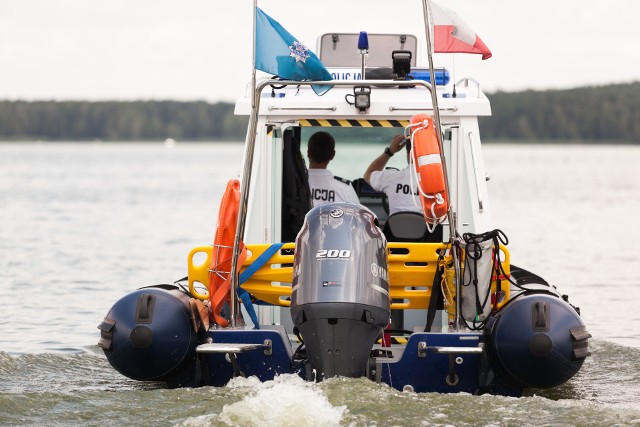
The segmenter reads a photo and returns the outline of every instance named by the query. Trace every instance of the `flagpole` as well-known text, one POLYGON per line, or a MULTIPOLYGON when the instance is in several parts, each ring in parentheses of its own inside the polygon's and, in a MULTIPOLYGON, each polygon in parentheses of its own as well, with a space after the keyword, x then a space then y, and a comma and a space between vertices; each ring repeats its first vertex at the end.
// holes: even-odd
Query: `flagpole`
MULTIPOLYGON (((437 131, 437 136, 440 147, 442 149, 441 132, 441 125, 436 89, 435 71, 434 70, 432 54, 433 54, 433 47, 431 37, 431 29, 433 25, 430 19, 430 13, 429 0, 423 0, 423 8, 425 27, 427 46, 428 63, 430 76, 430 80, 432 88, 431 93, 432 103, 434 114, 434 118, 437 131)), ((441 151, 441 157, 443 154, 441 149, 441 151)))
POLYGON ((256 78, 256 62, 255 58, 256 48, 256 28, 257 0, 253 0, 253 26, 252 49, 252 66, 251 85, 252 89, 251 94, 251 102, 252 108, 255 107, 255 100, 256 78))
POLYGON ((252 163, 253 161, 253 152, 255 144, 257 124, 257 112, 258 108, 256 90, 256 63, 255 59, 256 43, 257 0, 253 0, 253 22, 252 55, 251 96, 251 113, 248 133, 246 138, 244 158, 243 172, 240 183, 240 189, 241 195, 240 197, 236 233, 234 237, 234 242, 231 262, 230 279, 230 326, 235 329, 238 325, 237 319, 240 312, 239 301, 237 297, 236 289, 239 285, 238 268, 238 264, 240 253, 240 244, 244 236, 245 223, 252 163))
MULTIPOLYGON (((431 29, 433 25, 430 18, 431 12, 429 0, 422 0, 423 8, 427 46, 427 52, 431 86, 431 94, 434 120, 436 128, 436 135, 440 151, 440 159, 442 164, 446 186, 445 184, 445 188, 447 200, 451 200, 449 189, 449 183, 442 141, 442 131, 436 89, 435 73, 433 63, 433 46, 431 38, 431 29)), ((453 245, 457 237, 456 213, 452 210, 451 205, 447 213, 449 225, 450 237, 450 241, 453 245)), ((455 273, 456 295, 460 295, 460 280, 461 272, 460 263, 455 249, 452 245, 452 255, 454 263, 455 273)), ((459 321, 460 305, 460 299, 456 297, 456 308, 455 329, 458 330, 460 325, 459 321)))

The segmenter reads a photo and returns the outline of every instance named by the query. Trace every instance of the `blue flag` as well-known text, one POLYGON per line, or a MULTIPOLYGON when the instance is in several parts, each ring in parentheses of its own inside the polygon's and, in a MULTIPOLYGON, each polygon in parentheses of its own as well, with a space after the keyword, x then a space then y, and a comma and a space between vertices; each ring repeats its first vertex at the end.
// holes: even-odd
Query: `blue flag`
MULTIPOLYGON (((259 8, 256 9, 256 40, 255 59, 256 69, 290 80, 299 81, 308 80, 325 81, 332 80, 331 75, 314 53, 302 44, 277 22, 270 17, 259 8)), ((313 89, 318 96, 325 93, 333 86, 327 85, 313 85, 313 89)))

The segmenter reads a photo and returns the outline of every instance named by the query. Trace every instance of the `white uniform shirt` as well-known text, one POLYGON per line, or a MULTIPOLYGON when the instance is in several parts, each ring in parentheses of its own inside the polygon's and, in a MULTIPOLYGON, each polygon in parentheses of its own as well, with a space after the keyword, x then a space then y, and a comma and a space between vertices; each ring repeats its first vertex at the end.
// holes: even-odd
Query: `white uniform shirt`
POLYGON ((388 196, 390 215, 399 212, 409 211, 422 213, 422 209, 414 177, 413 187, 412 188, 410 174, 412 173, 408 166, 400 170, 388 169, 373 172, 370 177, 370 184, 373 189, 377 191, 383 192, 388 196))
POLYGON ((308 169, 309 179, 309 184, 314 207, 327 203, 338 202, 349 202, 359 204, 359 199, 354 189, 351 185, 335 179, 333 174, 328 169, 308 169))

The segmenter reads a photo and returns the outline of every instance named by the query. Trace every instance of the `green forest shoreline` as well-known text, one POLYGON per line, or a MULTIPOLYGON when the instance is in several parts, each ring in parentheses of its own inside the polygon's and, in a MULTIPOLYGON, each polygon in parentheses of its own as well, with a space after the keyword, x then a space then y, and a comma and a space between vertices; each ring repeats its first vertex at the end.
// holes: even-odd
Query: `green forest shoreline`
MULTIPOLYGON (((183 141, 243 141, 248 120, 247 116, 234 116, 234 103, 195 101, 18 101, 0 101, 0 141, 163 141, 167 138, 183 141)), ((640 144, 640 82, 561 90, 508 92, 487 93, 491 103, 493 116, 479 118, 480 131, 484 141, 496 142, 551 143, 599 143, 640 144)))

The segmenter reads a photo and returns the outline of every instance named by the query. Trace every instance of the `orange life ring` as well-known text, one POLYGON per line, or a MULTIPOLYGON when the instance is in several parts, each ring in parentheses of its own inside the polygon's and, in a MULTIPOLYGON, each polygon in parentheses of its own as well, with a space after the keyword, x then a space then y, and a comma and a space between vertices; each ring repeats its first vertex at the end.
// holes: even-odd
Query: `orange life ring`
POLYGON ((424 218, 428 224, 437 224, 443 221, 446 217, 449 207, 443 166, 441 161, 439 144, 432 118, 426 114, 422 113, 414 115, 411 119, 411 136, 413 161, 417 176, 419 195, 421 201, 424 218))
MULTIPOLYGON (((210 266, 209 281, 209 293, 212 310, 212 315, 215 322, 222 327, 228 326, 229 321, 220 314, 221 309, 225 302, 230 302, 231 273, 233 249, 237 225, 240 197, 240 182, 236 178, 228 181, 222 200, 220 204, 210 266)), ((246 248, 241 240, 237 268, 238 272, 246 259, 246 248)))

